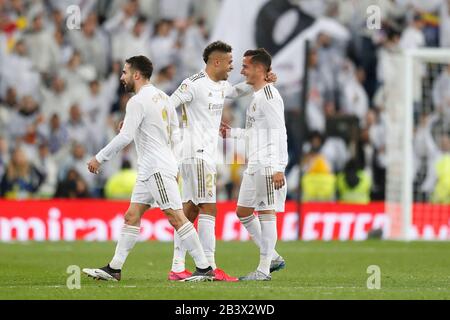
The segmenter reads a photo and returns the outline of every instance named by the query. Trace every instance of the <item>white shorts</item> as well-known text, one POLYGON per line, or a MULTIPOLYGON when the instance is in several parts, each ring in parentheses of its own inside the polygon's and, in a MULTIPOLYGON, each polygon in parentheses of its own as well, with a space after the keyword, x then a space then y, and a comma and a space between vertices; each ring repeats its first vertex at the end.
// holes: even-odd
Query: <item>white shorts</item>
POLYGON ((201 159, 190 159, 189 162, 182 163, 180 172, 181 178, 181 184, 182 202, 185 203, 191 201, 196 205, 204 203, 216 203, 216 182, 217 174, 215 165, 211 165, 201 159))
POLYGON ((280 190, 275 190, 272 180, 272 168, 263 168, 251 174, 244 172, 244 176, 241 183, 238 200, 238 206, 251 208, 255 208, 255 211, 274 210, 277 212, 284 212, 287 190, 286 183, 280 190))
POLYGON ((140 203, 149 205, 152 207, 160 207, 162 210, 171 209, 175 210, 182 209, 182 204, 177 182, 175 177, 168 174, 158 172, 150 176, 149 180, 137 180, 131 197, 131 203, 140 203))

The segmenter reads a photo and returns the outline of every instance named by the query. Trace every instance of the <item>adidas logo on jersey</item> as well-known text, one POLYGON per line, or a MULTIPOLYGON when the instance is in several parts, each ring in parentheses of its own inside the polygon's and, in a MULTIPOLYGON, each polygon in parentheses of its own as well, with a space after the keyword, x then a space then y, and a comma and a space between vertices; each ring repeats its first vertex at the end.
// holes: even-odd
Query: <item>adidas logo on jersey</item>
POLYGON ((261 201, 259 204, 260 207, 264 207, 265 205, 264 201, 261 201))
POLYGON ((208 96, 208 97, 212 97, 212 93, 210 92, 208 96))

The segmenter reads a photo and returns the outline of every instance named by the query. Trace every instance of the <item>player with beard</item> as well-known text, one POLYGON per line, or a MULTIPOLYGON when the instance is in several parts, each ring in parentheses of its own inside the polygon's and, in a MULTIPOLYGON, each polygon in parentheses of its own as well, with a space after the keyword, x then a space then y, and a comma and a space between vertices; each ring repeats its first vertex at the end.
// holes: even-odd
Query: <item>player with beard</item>
POLYGON ((128 255, 134 246, 139 236, 141 217, 155 202, 162 209, 183 245, 194 259, 197 271, 184 281, 211 281, 214 275, 213 271, 204 253, 197 233, 193 225, 183 213, 181 199, 176 178, 178 171, 177 162, 173 153, 173 147, 180 141, 177 115, 166 94, 152 85, 149 80, 153 71, 153 66, 150 60, 143 56, 135 56, 126 60, 122 73, 121 80, 127 91, 135 94, 127 103, 123 125, 118 135, 94 157, 87 164, 90 172, 97 174, 102 163, 109 160, 130 143, 134 140, 138 157, 137 164, 138 177, 131 198, 130 205, 124 217, 124 223, 116 247, 115 254, 107 266, 96 269, 84 268, 83 272, 96 279, 119 281, 121 277, 121 271, 128 255))

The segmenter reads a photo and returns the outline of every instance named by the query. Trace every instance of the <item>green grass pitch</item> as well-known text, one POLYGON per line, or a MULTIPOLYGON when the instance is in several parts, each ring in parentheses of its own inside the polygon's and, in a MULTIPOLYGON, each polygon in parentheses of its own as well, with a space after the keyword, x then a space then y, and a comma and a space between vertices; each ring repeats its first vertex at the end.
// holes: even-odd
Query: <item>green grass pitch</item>
MULTIPOLYGON (((115 243, 82 242, 0 243, 0 299, 167 299, 171 300, 200 299, 224 300, 231 299, 441 299, 450 299, 450 242, 401 242, 379 241, 349 242, 278 242, 277 249, 285 257, 287 268, 272 274, 272 281, 227 283, 218 282, 196 283, 179 283, 167 281, 167 274, 171 263, 172 243, 148 242, 138 243, 130 254, 123 270, 121 282, 95 281, 81 273, 81 288, 69 290, 66 285, 67 279, 70 275, 66 272, 69 265, 77 265, 81 267, 100 267, 108 262, 114 251, 115 243), (379 265, 381 273, 381 289, 367 289, 367 268, 371 265, 379 265)), ((231 275, 240 276, 256 268, 258 260, 258 251, 252 242, 217 242, 216 259, 220 267, 231 275)), ((188 257, 188 268, 193 269, 192 260, 188 257)))

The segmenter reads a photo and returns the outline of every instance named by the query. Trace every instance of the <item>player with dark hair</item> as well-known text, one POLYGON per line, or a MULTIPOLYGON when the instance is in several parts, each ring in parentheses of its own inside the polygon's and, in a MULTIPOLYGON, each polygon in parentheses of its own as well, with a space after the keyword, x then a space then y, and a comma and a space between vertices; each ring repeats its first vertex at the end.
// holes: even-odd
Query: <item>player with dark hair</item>
MULTIPOLYGON (((203 56, 206 66, 204 70, 184 80, 177 90, 170 97, 172 103, 175 107, 182 106, 183 138, 183 149, 180 158, 182 160, 180 172, 181 178, 183 208, 188 219, 193 223, 198 216, 198 231, 201 243, 209 262, 215 271, 215 281, 237 281, 238 279, 230 276, 216 266, 215 259, 215 219, 217 210, 216 205, 216 167, 218 136, 224 102, 226 97, 234 98, 251 92, 251 87, 244 83, 233 86, 227 81, 229 72, 233 69, 232 60, 232 49, 230 45, 220 41, 215 41, 207 46, 204 51, 203 56)), ((185 251, 180 244, 179 238, 175 234, 174 243, 174 254, 172 266, 169 276, 169 280, 182 280, 191 273, 185 269, 185 251)), ((271 81, 276 77, 271 74, 271 81)))
POLYGON ((204 281, 213 279, 214 273, 204 253, 197 233, 193 225, 183 213, 181 199, 176 179, 178 168, 173 149, 174 145, 180 143, 177 113, 169 102, 169 97, 163 92, 152 85, 149 81, 153 71, 153 66, 150 60, 143 56, 135 56, 126 60, 120 79, 127 91, 136 94, 127 102, 125 119, 118 135, 94 157, 88 163, 88 168, 90 172, 97 174, 102 163, 109 160, 130 143, 134 140, 138 157, 137 166, 138 176, 131 198, 130 205, 124 217, 124 224, 116 248, 114 256, 107 266, 96 269, 84 268, 83 272, 92 277, 97 279, 119 281, 121 277, 121 270, 129 253, 134 246, 139 236, 141 217, 155 202, 162 209, 182 243, 194 259, 197 269, 186 281, 204 281))
POLYGON ((286 198, 286 191, 284 171, 288 161, 287 146, 287 139, 284 115, 284 105, 283 100, 277 89, 271 84, 267 82, 267 74, 271 69, 271 56, 264 48, 245 51, 241 73, 245 76, 247 84, 251 85, 254 91, 253 98, 247 109, 245 129, 232 129, 225 124, 221 125, 220 131, 223 138, 228 136, 248 139, 248 165, 242 180, 238 200, 237 215, 248 231, 251 237, 260 249, 260 261, 256 270, 243 277, 238 278, 242 281, 253 280, 271 280, 270 273, 285 267, 285 261, 275 250, 277 238, 276 212, 283 212, 286 198), (258 211, 258 220, 254 214, 254 211, 258 211))

